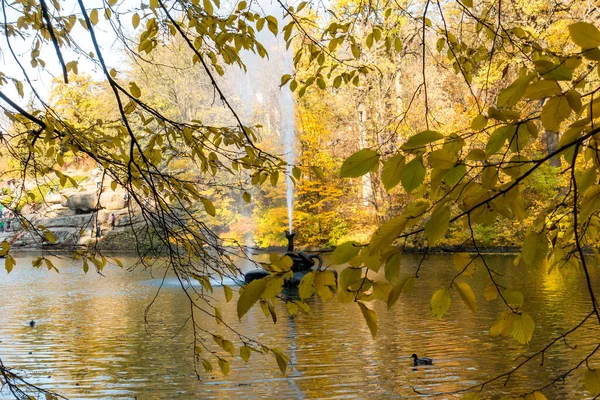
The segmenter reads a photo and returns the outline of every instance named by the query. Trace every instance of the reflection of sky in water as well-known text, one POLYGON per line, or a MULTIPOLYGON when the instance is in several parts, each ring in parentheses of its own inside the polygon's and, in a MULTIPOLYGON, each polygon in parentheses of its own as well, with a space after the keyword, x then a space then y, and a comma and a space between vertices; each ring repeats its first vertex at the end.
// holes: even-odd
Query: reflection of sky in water
MULTIPOLYGON (((310 299, 312 313, 290 318, 278 304, 279 318, 276 326, 256 307, 239 324, 234 301, 225 304, 221 288, 214 288, 224 319, 234 327, 270 346, 279 348, 291 359, 293 366, 285 377, 280 374, 274 358, 253 353, 247 365, 236 355, 229 376, 203 374, 201 381, 195 380, 190 325, 180 330, 188 317, 189 305, 175 278, 169 276, 144 325, 144 312, 160 284, 160 279, 140 270, 132 273, 109 267, 104 278, 94 273, 83 274, 80 268, 69 266, 67 261, 56 261, 60 274, 32 269, 23 258, 10 276, 0 267, 0 289, 2 293, 0 320, 0 355, 6 364, 23 371, 26 377, 44 387, 55 388, 70 398, 216 398, 411 398, 417 395, 413 389, 426 393, 462 389, 511 368, 519 356, 535 351, 551 338, 576 324, 586 312, 589 302, 582 277, 562 277, 542 271, 524 272, 513 266, 510 258, 489 258, 494 269, 505 270, 506 285, 525 291, 526 308, 538 325, 531 347, 521 346, 510 338, 490 339, 487 330, 503 306, 497 301, 488 304, 483 297, 484 273, 478 272, 471 283, 478 297, 480 312, 472 314, 453 292, 451 309, 443 321, 436 321, 429 313, 429 298, 436 289, 447 285, 454 272, 450 257, 432 256, 423 268, 413 296, 403 297, 389 313, 383 304, 378 304, 379 335, 373 340, 357 306, 310 299), (434 358, 434 366, 413 368, 409 356, 413 353, 434 358), (33 318, 37 326, 32 329, 27 323, 33 318)), ((578 349, 573 350, 562 344, 547 354, 543 367, 536 361, 512 377, 508 388, 503 388, 501 383, 490 388, 497 395, 533 385, 545 385, 549 377, 569 368, 569 361, 589 350, 598 339, 597 329, 587 328, 568 341, 578 349)), ((585 396, 581 382, 581 373, 547 393, 549 398, 578 399, 585 396)), ((198 315, 205 327, 232 339, 213 319, 198 315)), ((410 272, 416 260, 408 255, 402 264, 404 273, 410 272)))

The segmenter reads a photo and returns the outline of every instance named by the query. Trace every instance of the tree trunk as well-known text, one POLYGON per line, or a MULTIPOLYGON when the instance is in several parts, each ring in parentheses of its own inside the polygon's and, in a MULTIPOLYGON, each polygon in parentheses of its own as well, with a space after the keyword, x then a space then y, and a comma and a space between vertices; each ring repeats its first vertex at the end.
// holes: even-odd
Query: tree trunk
MULTIPOLYGON (((559 132, 545 131, 546 148, 547 154, 552 153, 557 150, 559 141, 559 132)), ((555 156, 550 159, 549 165, 553 167, 561 167, 561 163, 560 156, 555 156)))
MULTIPOLYGON (((362 101, 358 106, 358 116, 359 138, 359 148, 361 149, 367 147, 367 127, 366 129, 367 110, 365 105, 362 101)), ((364 207, 369 207, 372 194, 372 186, 370 176, 370 174, 366 174, 362 176, 362 203, 364 207)))

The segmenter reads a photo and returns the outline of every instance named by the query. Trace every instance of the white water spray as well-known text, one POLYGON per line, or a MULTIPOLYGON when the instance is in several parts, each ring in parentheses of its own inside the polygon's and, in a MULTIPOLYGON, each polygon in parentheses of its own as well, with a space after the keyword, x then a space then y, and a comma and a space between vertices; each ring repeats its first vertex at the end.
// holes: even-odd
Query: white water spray
POLYGON ((283 137, 285 155, 285 159, 287 163, 286 170, 286 194, 288 218, 289 233, 293 233, 293 208, 294 184, 291 178, 293 165, 296 159, 295 148, 295 123, 294 102, 292 93, 287 85, 280 90, 282 91, 281 98, 281 130, 283 137))

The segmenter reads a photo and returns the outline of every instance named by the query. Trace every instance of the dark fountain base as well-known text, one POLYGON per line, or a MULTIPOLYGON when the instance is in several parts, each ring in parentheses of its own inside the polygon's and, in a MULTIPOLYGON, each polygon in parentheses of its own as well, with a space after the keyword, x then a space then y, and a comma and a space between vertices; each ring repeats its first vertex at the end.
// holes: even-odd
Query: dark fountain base
MULTIPOLYGON (((288 241, 288 247, 285 255, 289 256, 293 261, 292 270, 294 274, 293 278, 291 278, 285 281, 284 286, 289 287, 297 287, 303 277, 307 274, 312 271, 314 266, 318 263, 317 268, 322 267, 322 260, 320 256, 315 254, 310 255, 303 252, 295 252, 293 242, 295 233, 286 233, 286 237, 288 241)), ((249 283, 254 280, 263 278, 269 275, 268 271, 260 269, 253 271, 251 271, 245 274, 245 283, 249 283)))

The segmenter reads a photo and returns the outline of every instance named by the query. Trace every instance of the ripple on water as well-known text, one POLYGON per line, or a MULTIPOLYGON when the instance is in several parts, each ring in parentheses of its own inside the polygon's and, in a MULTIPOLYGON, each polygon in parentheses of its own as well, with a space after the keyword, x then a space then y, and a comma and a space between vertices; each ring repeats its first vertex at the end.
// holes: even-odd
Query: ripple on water
MULTIPOLYGON (((412 398, 416 396, 456 390, 473 386, 494 375, 511 369, 520 356, 538 348, 552 337, 577 323, 584 315, 589 304, 582 281, 571 277, 565 280, 544 273, 535 278, 517 271, 509 258, 492 258, 494 268, 505 266, 507 284, 524 292, 527 310, 539 326, 529 349, 505 338, 490 340, 488 329, 502 307, 497 303, 488 303, 478 295, 480 310, 475 316, 454 297, 452 307, 442 322, 430 317, 429 300, 431 293, 448 283, 454 272, 447 257, 432 257, 423 265, 422 276, 413 296, 404 296, 390 312, 378 304, 379 334, 373 340, 357 306, 309 299, 313 312, 292 318, 279 309, 279 322, 275 325, 257 309, 251 310, 241 325, 237 320, 235 302, 223 303, 220 310, 233 327, 284 351, 293 363, 286 377, 281 375, 273 357, 254 354, 247 365, 237 357, 228 376, 203 374, 201 382, 194 378, 190 325, 183 327, 189 308, 176 277, 153 278, 141 271, 130 273, 115 268, 106 270, 107 278, 91 273, 86 275, 63 259, 56 261, 60 274, 28 269, 25 260, 9 275, 0 275, 0 289, 5 299, 0 316, 0 357, 41 387, 56 389, 70 398, 210 399, 237 398, 259 399, 264 398, 412 398), (411 353, 435 359, 432 366, 412 367, 411 353), (163 282, 161 294, 150 311, 146 327, 143 313, 163 282), (34 329, 28 325, 30 320, 37 321, 34 329)), ((516 373, 511 380, 515 393, 531 384, 542 385, 571 359, 587 350, 586 343, 597 342, 597 329, 584 329, 570 340, 579 346, 574 350, 562 345, 548 355, 544 366, 516 373)), ((549 394, 562 399, 578 399, 586 396, 579 381, 567 381, 566 385, 549 394)), ((471 285, 478 294, 483 289, 484 277, 476 274, 471 285)), ((511 393, 499 384, 491 388, 495 394, 511 393)), ((407 256, 402 268, 408 272, 415 260, 407 256)), ((203 323, 215 330, 214 320, 198 316, 203 323)), ((215 298, 222 299, 222 290, 215 288, 215 298)), ((434 398, 454 398, 435 394, 434 398)))

